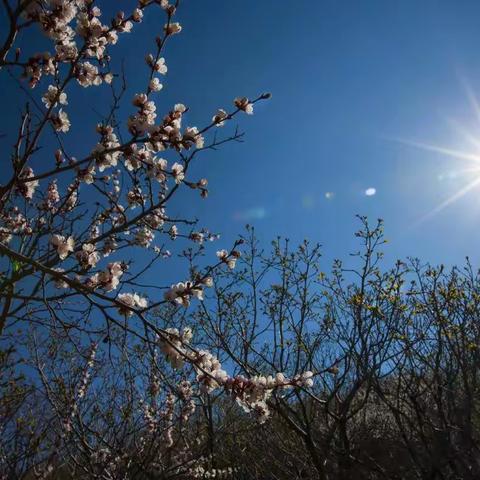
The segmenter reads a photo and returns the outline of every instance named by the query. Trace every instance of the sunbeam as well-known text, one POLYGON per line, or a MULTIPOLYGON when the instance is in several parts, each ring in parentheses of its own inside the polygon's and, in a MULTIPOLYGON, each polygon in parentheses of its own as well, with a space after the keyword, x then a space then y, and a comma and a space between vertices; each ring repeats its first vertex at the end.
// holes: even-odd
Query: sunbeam
MULTIPOLYGON (((393 141, 419 149, 437 153, 445 157, 452 158, 460 162, 468 162, 470 166, 461 166, 445 174, 439 175, 439 180, 465 177, 465 183, 455 192, 430 211, 418 218, 411 226, 415 227, 431 218, 460 199, 480 185, 480 134, 475 135, 471 129, 467 129, 455 119, 447 118, 449 125, 462 137, 464 141, 470 145, 471 151, 467 148, 463 149, 458 149, 442 145, 419 141, 410 140, 399 138, 391 138, 393 141)), ((465 90, 468 102, 474 112, 479 123, 478 129, 480 132, 480 104, 468 82, 462 78, 462 84, 465 90)))
POLYGON ((473 189, 480 184, 480 169, 479 171, 479 175, 471 182, 451 196, 429 212, 414 222, 412 226, 417 226, 421 224, 447 207, 462 197, 467 193, 473 189))
POLYGON ((412 146, 424 150, 436 152, 448 157, 480 163, 480 155, 472 152, 462 151, 440 146, 421 142, 407 140, 401 139, 396 139, 394 140, 405 145, 412 146))

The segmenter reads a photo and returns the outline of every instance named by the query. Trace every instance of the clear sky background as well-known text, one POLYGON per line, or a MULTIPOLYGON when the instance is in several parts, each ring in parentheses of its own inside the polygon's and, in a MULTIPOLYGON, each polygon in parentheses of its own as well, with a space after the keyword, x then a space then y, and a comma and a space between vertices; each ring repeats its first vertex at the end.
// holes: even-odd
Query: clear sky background
POLYGON ((355 213, 385 219, 389 258, 416 256, 433 262, 460 263, 467 254, 479 265, 480 188, 475 188, 442 209, 437 208, 478 178, 478 162, 413 146, 414 142, 480 155, 480 122, 472 97, 480 94, 480 3, 476 1, 287 1, 277 0, 185 2, 181 17, 186 28, 182 40, 191 53, 181 65, 176 64, 171 75, 193 85, 190 103, 201 111, 221 104, 237 93, 251 95, 267 90, 273 92, 272 100, 258 109, 255 118, 241 124, 247 133, 245 145, 233 145, 206 162, 213 193, 203 212, 210 217, 208 222, 230 237, 236 234, 247 219, 265 239, 280 234, 299 240, 305 236, 323 243, 326 255, 345 257, 355 242, 352 235, 356 228, 355 213), (376 195, 364 195, 368 188, 376 188, 376 195))
MULTIPOLYGON (((230 107, 233 97, 243 94, 252 98, 265 91, 272 92, 272 99, 257 106, 254 117, 240 119, 240 128, 246 132, 245 143, 228 145, 216 152, 205 154, 194 170, 209 179, 211 195, 206 202, 193 202, 191 211, 205 225, 221 233, 226 248, 247 223, 253 224, 264 243, 280 234, 298 242, 305 237, 323 244, 326 258, 345 257, 355 246, 356 214, 384 218, 389 245, 386 250, 388 260, 416 256, 433 263, 460 264, 468 254, 477 267, 480 263, 480 185, 460 195, 480 174, 480 117, 473 98, 480 97, 480 1, 356 0, 184 0, 177 16, 185 30, 170 43, 165 55, 169 70, 157 103, 160 113, 179 101, 191 107, 187 124, 203 126, 219 107, 230 107), (470 159, 418 147, 421 144, 467 153, 470 159), (444 206, 454 195, 459 198, 444 206)), ((145 85, 144 53, 153 50, 152 38, 161 25, 157 16, 146 20, 138 29, 134 39, 122 38, 115 52, 124 59, 131 94, 145 85)), ((80 107, 77 120, 73 119, 69 144, 81 150, 92 146, 86 140, 85 123, 96 102, 107 91, 100 88, 69 96, 69 102, 80 107)), ((3 104, 14 110, 16 99, 5 95, 8 86, 4 76, 3 104)), ((132 1, 106 1, 108 7, 128 9, 132 1)), ((12 127, 11 116, 2 116, 2 132, 12 127)))

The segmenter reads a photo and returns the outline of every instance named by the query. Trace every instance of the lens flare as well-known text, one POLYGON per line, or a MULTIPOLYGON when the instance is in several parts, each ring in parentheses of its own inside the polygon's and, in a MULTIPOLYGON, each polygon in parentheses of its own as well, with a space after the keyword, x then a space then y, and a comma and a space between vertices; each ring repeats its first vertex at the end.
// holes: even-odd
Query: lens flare
MULTIPOLYGON (((445 146, 402 139, 393 139, 403 144, 424 150, 437 153, 445 157, 451 158, 460 162, 467 162, 467 168, 457 168, 447 173, 441 174, 437 177, 440 182, 447 179, 461 179, 462 177, 467 179, 461 187, 438 205, 415 221, 413 225, 417 225, 437 214, 460 199, 468 193, 477 188, 480 184, 480 136, 474 134, 455 120, 448 119, 450 126, 471 146, 461 150, 445 146)), ((476 115, 480 124, 480 104, 468 82, 464 80, 462 82, 465 89, 469 103, 476 115)))

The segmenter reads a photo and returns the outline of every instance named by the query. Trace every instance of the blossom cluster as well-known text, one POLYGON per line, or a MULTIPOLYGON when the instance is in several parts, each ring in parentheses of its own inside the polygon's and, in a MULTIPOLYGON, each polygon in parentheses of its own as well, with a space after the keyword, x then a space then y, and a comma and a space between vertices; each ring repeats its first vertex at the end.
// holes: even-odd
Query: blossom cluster
POLYGON ((72 236, 67 237, 59 234, 54 234, 51 239, 51 244, 56 248, 58 256, 62 260, 66 259, 69 254, 74 251, 75 242, 72 236))
POLYGON ((273 391, 279 389, 287 389, 295 387, 303 387, 308 388, 313 385, 313 372, 307 371, 290 379, 286 377, 283 373, 278 373, 274 376, 256 376, 249 378, 240 375, 227 379, 224 385, 225 390, 231 394, 244 409, 245 411, 255 413, 259 422, 263 423, 268 419, 270 412, 268 401, 273 391))
POLYGON ((180 282, 171 286, 169 290, 165 292, 164 297, 167 300, 173 303, 187 307, 190 305, 191 297, 196 298, 199 300, 204 300, 204 293, 203 286, 211 287, 213 283, 212 277, 205 277, 197 282, 188 281, 184 282, 180 282))
POLYGON ((160 348, 166 359, 174 368, 179 369, 184 365, 184 361, 188 358, 188 353, 187 348, 193 336, 193 333, 190 327, 185 327, 181 332, 175 328, 170 328, 166 329, 163 335, 158 337, 158 341, 160 348))
POLYGON ((90 243, 84 243, 81 250, 76 253, 76 257, 81 267, 85 269, 89 269, 96 266, 100 259, 100 253, 96 249, 95 245, 90 243))
POLYGON ((255 376, 248 378, 242 375, 233 376, 229 376, 222 366, 219 360, 208 351, 198 351, 193 354, 192 361, 197 371, 197 380, 205 391, 211 392, 217 388, 221 387, 234 398, 246 411, 255 413, 260 423, 264 423, 271 413, 267 402, 274 390, 296 387, 311 387, 313 384, 313 373, 308 371, 289 379, 282 373, 278 373, 274 376, 255 376))
POLYGON ((216 253, 217 257, 219 260, 227 265, 229 269, 234 269, 236 265, 237 260, 241 256, 240 252, 235 250, 230 253, 227 250, 223 249, 221 250, 216 253))
POLYGON ((122 293, 118 295, 117 300, 121 304, 117 306, 120 314, 125 316, 129 316, 133 315, 135 309, 144 309, 148 307, 148 302, 146 298, 140 296, 136 293, 122 293))
MULTIPOLYGON (((142 5, 136 9, 127 17, 124 12, 118 12, 108 25, 103 23, 100 19, 102 13, 99 7, 89 0, 50 0, 42 2, 27 2, 24 11, 24 15, 28 21, 37 23, 42 29, 45 35, 53 41, 55 53, 47 52, 30 57, 26 63, 24 75, 29 78, 31 87, 36 86, 43 75, 54 75, 60 63, 74 63, 79 57, 90 58, 100 61, 105 60, 107 46, 117 44, 119 34, 131 32, 134 22, 140 22, 143 16, 142 5)), ((108 73, 102 74, 95 65, 87 61, 75 64, 74 76, 82 87, 99 84, 103 81, 110 82, 113 77, 108 73)))
POLYGON ((242 375, 231 376, 223 369, 220 360, 207 350, 196 351, 188 348, 192 335, 192 330, 187 327, 181 333, 178 329, 172 328, 165 330, 164 336, 159 338, 160 347, 167 360, 175 368, 181 368, 186 360, 193 365, 197 373, 197 381, 203 391, 210 393, 216 389, 221 388, 235 399, 246 411, 255 413, 260 423, 266 422, 270 414, 268 403, 270 397, 275 390, 299 387, 310 388, 313 384, 313 373, 309 371, 296 375, 291 378, 286 377, 283 373, 278 373, 274 376, 270 375, 266 376, 259 375, 250 377, 246 377, 242 375))
POLYGON ((15 206, 11 210, 10 212, 0 212, 0 220, 1 224, 0 229, 0 242, 5 243, 9 243, 14 235, 30 235, 32 232, 32 228, 24 215, 20 212, 19 208, 15 206))
POLYGON ((119 287, 120 279, 128 267, 123 262, 110 262, 105 270, 96 273, 87 279, 85 283, 90 288, 101 288, 107 292, 111 292, 119 287))
POLYGON ((79 402, 85 397, 89 383, 91 375, 91 371, 94 365, 98 344, 94 342, 90 347, 88 359, 83 369, 83 373, 79 383, 79 385, 76 396, 74 399, 70 409, 69 415, 64 419, 63 424, 63 430, 64 435, 69 434, 72 430, 72 422, 78 411, 79 406, 79 402))
POLYGON ((26 199, 31 200, 32 199, 36 189, 39 184, 39 180, 28 180, 35 177, 34 172, 31 167, 25 167, 19 177, 20 182, 17 182, 16 188, 18 193, 26 199))
POLYGON ((155 399, 156 394, 153 394, 153 399, 149 404, 146 400, 141 400, 140 404, 143 417, 146 423, 147 431, 150 435, 161 435, 167 447, 171 447, 174 442, 174 434, 177 417, 181 420, 182 424, 186 423, 196 409, 196 405, 193 399, 193 390, 190 382, 184 380, 177 385, 174 391, 169 392, 166 396, 164 404, 164 408, 160 410, 157 405, 155 399))
POLYGON ((233 467, 219 468, 208 468, 202 465, 198 464, 189 469, 189 478, 200 479, 227 479, 234 478, 233 476, 237 469, 233 467))

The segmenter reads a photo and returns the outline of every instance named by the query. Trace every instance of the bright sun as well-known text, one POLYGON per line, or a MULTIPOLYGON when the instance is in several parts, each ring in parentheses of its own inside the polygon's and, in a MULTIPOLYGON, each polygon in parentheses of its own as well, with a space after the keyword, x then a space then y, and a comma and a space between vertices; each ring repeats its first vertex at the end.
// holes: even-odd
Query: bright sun
MULTIPOLYGON (((453 127, 461 134, 471 148, 464 150, 459 150, 433 144, 404 140, 400 140, 401 143, 425 150, 435 152, 447 157, 450 157, 460 161, 466 162, 469 166, 460 170, 455 170, 455 176, 463 176, 466 180, 463 185, 455 192, 426 214, 421 217, 416 223, 421 223, 425 220, 435 215, 480 185, 480 138, 475 136, 467 129, 455 122, 451 122, 453 127)), ((474 110, 480 124, 480 105, 470 86, 465 82, 463 82, 468 96, 469 102, 474 110)))

